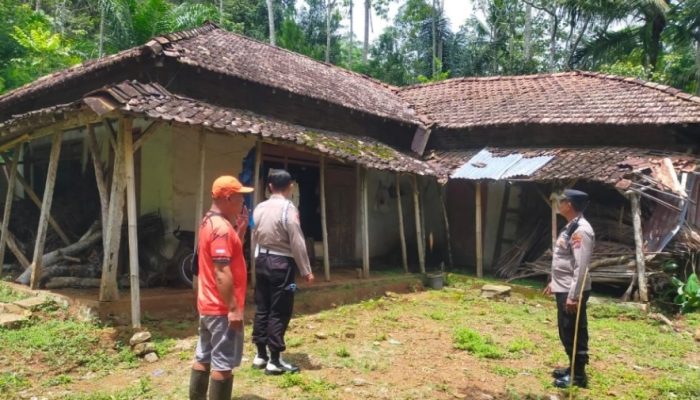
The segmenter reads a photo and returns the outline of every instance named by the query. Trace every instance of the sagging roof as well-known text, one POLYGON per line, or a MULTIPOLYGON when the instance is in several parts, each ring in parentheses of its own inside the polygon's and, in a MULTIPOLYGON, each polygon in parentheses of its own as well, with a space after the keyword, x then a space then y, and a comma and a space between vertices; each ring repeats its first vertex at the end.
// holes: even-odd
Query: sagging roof
POLYGON ((458 78, 436 83, 411 86, 402 89, 399 94, 414 107, 416 112, 439 127, 455 129, 520 124, 570 124, 651 125, 700 124, 700 98, 667 86, 640 80, 596 73, 576 71, 572 72, 522 76, 506 76, 479 78, 458 78))
POLYGON ((656 151, 647 149, 607 147, 594 147, 590 148, 492 148, 457 151, 433 151, 427 157, 428 162, 437 168, 445 170, 452 178, 472 180, 492 180, 507 179, 543 182, 581 180, 614 185, 623 180, 631 177, 635 174, 649 172, 662 164, 664 158, 670 158, 677 172, 694 172, 700 164, 700 160, 687 154, 656 151))
POLYGON ((46 108, 17 116, 10 120, 0 124, 0 144, 12 139, 26 127, 30 125, 35 129, 44 125, 53 125, 62 114, 82 108, 101 115, 128 114, 133 116, 200 127, 216 132, 233 134, 254 135, 263 139, 301 146, 308 150, 340 160, 353 162, 374 169, 413 173, 421 175, 442 176, 440 170, 421 160, 405 154, 374 139, 326 131, 313 130, 243 110, 220 107, 171 93, 157 83, 140 83, 136 81, 128 81, 106 87, 87 94, 79 102, 46 108))
POLYGON ((200 69, 238 78, 313 99, 319 100, 360 112, 406 123, 421 125, 419 118, 407 102, 398 96, 396 88, 369 77, 280 48, 220 29, 215 24, 208 22, 199 28, 157 37, 144 45, 107 57, 75 66, 49 75, 0 97, 0 116, 5 105, 25 96, 31 96, 93 71, 104 68, 109 68, 122 61, 148 55, 153 57, 164 56, 183 64, 191 65, 200 69))

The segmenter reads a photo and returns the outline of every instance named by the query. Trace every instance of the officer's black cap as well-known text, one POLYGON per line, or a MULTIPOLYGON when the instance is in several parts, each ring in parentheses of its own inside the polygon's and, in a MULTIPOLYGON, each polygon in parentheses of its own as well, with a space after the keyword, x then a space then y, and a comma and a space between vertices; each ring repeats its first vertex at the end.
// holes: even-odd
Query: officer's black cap
POLYGON ((578 190, 570 189, 565 189, 562 198, 567 200, 573 205, 575 209, 579 211, 583 211, 587 206, 589 201, 589 197, 587 193, 578 190))

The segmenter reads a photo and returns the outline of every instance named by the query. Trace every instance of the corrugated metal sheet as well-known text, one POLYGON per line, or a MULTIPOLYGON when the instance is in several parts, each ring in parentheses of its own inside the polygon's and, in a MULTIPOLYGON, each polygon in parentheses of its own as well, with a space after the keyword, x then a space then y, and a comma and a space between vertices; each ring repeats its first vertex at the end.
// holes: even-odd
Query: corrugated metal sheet
POLYGON ((528 158, 519 153, 515 153, 500 157, 494 155, 486 149, 483 149, 468 161, 454 171, 450 178, 457 179, 466 179, 475 180, 488 179, 495 180, 529 176, 548 163, 554 156, 550 155, 533 157, 528 158))

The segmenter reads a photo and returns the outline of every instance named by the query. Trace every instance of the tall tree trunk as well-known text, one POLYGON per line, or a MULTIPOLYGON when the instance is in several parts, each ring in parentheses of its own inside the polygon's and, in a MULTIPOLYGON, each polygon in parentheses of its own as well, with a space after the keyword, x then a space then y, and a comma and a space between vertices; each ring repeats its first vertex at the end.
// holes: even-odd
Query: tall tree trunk
POLYGON ((276 46, 275 30, 274 21, 274 13, 273 0, 267 0, 268 21, 269 25, 269 36, 270 44, 274 46, 275 44, 276 46))
POLYGON ((331 19, 334 5, 334 1, 330 0, 326 0, 326 41, 325 58, 325 62, 330 64, 330 58, 331 36, 331 19))
POLYGON ((353 6, 354 0, 349 0, 348 6, 349 8, 350 29, 349 36, 349 40, 351 44, 351 46, 354 41, 354 25, 353 6))
POLYGON ((664 15, 655 15, 652 21, 652 29, 650 41, 649 46, 649 52, 648 56, 649 68, 650 73, 655 71, 657 64, 662 48, 661 39, 661 35, 663 31, 666 26, 666 19, 664 15))
POLYGON ((559 19, 555 12, 551 14, 552 18, 552 22, 550 42, 550 51, 549 68, 550 72, 554 72, 556 65, 556 42, 558 30, 559 19))
POLYGON ((437 55, 437 26, 436 28, 437 20, 436 22, 437 16, 437 0, 433 0, 432 9, 432 57, 431 61, 432 67, 432 78, 434 79, 437 75, 437 67, 436 63, 437 55))
POLYGON ((104 6, 101 1, 97 3, 100 8, 100 15, 99 34, 98 57, 101 58, 104 56, 104 33, 105 19, 104 6))
POLYGON ((699 33, 696 38, 696 48, 695 61, 695 65, 696 71, 695 69, 696 88, 695 93, 700 96, 700 33, 699 33))
POLYGON ((371 7, 371 0, 365 0, 364 33, 364 39, 362 57, 362 61, 365 65, 368 59, 369 41, 369 30, 371 7))
POLYGON ((219 0, 219 24, 222 25, 223 23, 223 0, 219 0))
POLYGON ((524 61, 528 64, 531 60, 531 52, 532 30, 532 8, 530 4, 526 4, 525 15, 525 24, 523 38, 523 43, 524 61))
POLYGON ((570 48, 567 64, 569 69, 574 69, 574 57, 577 49, 587 29, 591 19, 590 15, 586 17, 584 24, 579 33, 576 39, 572 44, 570 48))
POLYGON ((36 0, 35 7, 35 11, 37 11, 37 12, 41 10, 41 0, 36 0))

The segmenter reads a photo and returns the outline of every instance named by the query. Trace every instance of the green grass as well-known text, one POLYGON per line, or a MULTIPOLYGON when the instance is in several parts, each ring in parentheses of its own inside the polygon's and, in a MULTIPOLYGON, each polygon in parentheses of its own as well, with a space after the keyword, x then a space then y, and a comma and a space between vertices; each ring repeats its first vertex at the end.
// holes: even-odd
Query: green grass
POLYGON ((481 358, 498 359, 503 358, 504 354, 498 347, 493 344, 493 340, 489 337, 485 337, 475 331, 468 328, 458 328, 454 334, 454 347, 461 350, 465 350, 481 358))
POLYGON ((115 392, 100 392, 88 394, 71 394, 61 398, 64 400, 123 400, 146 399, 154 398, 155 393, 148 378, 141 378, 138 384, 134 385, 122 390, 115 392))
POLYGON ((23 293, 18 292, 12 289, 10 286, 0 282, 0 303, 10 303, 27 298, 30 297, 23 293))
POLYGON ((12 395, 30 386, 30 383, 28 379, 16 373, 6 372, 0 374, 0 394, 2 398, 12 398, 11 394, 12 395))
POLYGON ((350 353, 346 347, 345 346, 341 346, 340 348, 336 350, 336 355, 341 358, 345 358, 350 357, 350 353))

